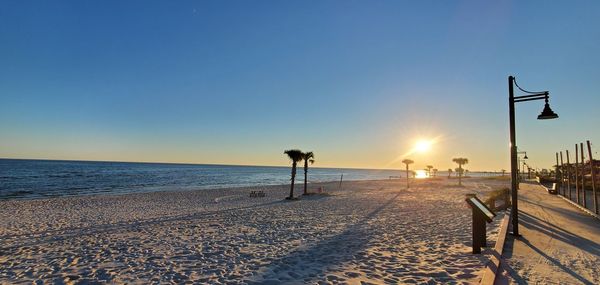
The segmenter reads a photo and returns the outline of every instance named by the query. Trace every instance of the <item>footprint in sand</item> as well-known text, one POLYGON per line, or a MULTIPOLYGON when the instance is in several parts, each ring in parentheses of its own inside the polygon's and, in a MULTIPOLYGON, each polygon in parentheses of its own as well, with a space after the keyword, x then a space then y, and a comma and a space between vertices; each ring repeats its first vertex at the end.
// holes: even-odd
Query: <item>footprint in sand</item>
POLYGON ((361 276, 361 274, 356 272, 346 272, 344 273, 347 277, 352 278, 357 278, 361 276))

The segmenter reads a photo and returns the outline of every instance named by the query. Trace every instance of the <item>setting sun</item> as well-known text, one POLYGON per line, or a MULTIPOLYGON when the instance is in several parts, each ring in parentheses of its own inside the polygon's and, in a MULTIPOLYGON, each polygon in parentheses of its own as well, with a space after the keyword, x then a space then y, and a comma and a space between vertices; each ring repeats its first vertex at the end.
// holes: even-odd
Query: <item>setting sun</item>
POLYGON ((415 151, 422 152, 426 152, 430 150, 432 143, 431 141, 425 140, 419 140, 415 145, 415 151))

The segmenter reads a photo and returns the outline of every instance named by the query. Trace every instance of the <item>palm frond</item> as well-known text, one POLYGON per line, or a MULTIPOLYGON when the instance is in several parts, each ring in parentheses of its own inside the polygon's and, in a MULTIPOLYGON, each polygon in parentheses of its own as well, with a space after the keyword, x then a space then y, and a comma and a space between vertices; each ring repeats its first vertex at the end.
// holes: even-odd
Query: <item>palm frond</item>
POLYGON ((466 158, 453 158, 452 161, 460 165, 468 164, 469 160, 466 158))
POLYGON ((284 155, 285 153, 293 162, 297 162, 303 159, 303 152, 297 149, 290 149, 292 150, 288 150, 284 151, 284 155))

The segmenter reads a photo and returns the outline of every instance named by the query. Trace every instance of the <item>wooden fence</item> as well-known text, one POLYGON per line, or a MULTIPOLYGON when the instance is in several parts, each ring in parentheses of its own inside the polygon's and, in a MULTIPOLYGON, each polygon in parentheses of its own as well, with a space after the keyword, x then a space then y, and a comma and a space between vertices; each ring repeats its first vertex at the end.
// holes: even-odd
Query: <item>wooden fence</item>
POLYGON ((558 194, 597 214, 600 214, 598 202, 599 199, 597 186, 600 179, 600 160, 594 160, 590 140, 586 141, 588 151, 584 151, 584 143, 575 144, 575 151, 572 156, 568 149, 564 151, 565 156, 562 151, 556 153, 555 178, 557 185, 558 194), (571 158, 574 158, 574 162, 571 164, 571 158))

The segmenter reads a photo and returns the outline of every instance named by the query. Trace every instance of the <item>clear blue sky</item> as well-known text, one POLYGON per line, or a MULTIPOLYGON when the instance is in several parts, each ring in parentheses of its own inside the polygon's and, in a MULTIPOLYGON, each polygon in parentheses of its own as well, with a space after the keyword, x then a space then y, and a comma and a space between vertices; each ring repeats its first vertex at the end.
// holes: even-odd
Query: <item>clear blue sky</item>
POLYGON ((282 150, 295 147, 316 152, 317 166, 388 168, 401 167, 396 159, 409 151, 417 138, 438 138, 430 153, 410 155, 418 169, 430 163, 441 169, 452 167, 451 157, 463 156, 471 159, 468 168, 475 170, 508 168, 508 126, 507 75, 515 75, 522 88, 551 91, 551 104, 561 119, 548 121, 534 120, 544 105, 541 101, 521 103, 517 106, 517 136, 519 148, 529 151, 531 166, 546 167, 553 163, 555 153, 587 139, 599 144, 600 106, 600 1, 5 1, 0 7, 0 157, 284 165, 288 163, 282 150))

